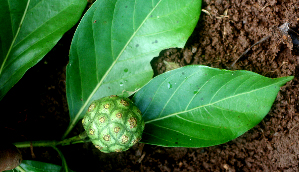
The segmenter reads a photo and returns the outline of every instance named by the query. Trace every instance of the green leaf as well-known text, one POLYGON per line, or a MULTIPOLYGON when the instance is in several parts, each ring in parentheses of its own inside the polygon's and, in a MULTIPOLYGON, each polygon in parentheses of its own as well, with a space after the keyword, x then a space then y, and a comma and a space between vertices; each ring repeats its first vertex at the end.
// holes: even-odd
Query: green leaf
POLYGON ((17 83, 27 70, 41 60, 46 53, 50 51, 66 31, 68 30, 79 20, 87 2, 86 0, 8 0, 0 0, 0 78, 0 100, 6 94, 13 85, 17 83))
POLYGON ((201 0, 116 0, 97 0, 84 16, 78 27, 73 40, 70 51, 70 61, 67 67, 67 96, 71 121, 69 127, 64 136, 66 136, 76 123, 83 117, 85 112, 91 101, 106 96, 114 94, 127 97, 147 83, 153 77, 153 73, 150 63, 151 59, 159 54, 161 50, 172 47, 183 47, 196 25, 200 15, 201 4, 201 0))
POLYGON ((14 171, 21 172, 25 171, 26 172, 60 172, 61 168, 62 168, 61 166, 48 163, 36 161, 28 160, 23 160, 20 166, 20 167, 18 167, 13 170, 8 170, 12 172, 14 171), (21 169, 19 168, 21 167, 21 169))
POLYGON ((156 145, 178 147, 204 147, 216 145, 227 142, 241 135, 259 123, 266 115, 269 111, 274 101, 281 86, 292 79, 292 76, 273 79, 265 77, 249 71, 231 71, 212 68, 205 66, 188 66, 167 72, 156 77, 136 93, 133 99, 136 105, 141 111, 146 124, 141 142, 156 145))

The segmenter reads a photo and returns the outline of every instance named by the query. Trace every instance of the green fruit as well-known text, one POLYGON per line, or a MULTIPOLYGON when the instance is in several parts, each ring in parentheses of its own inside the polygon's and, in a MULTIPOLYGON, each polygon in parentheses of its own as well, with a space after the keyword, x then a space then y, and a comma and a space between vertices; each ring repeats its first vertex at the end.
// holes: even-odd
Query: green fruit
POLYGON ((88 109, 88 110, 83 119, 82 122, 84 128, 95 147, 101 151, 106 153, 126 151, 140 140, 144 129, 145 124, 140 111, 134 104, 130 99, 116 96, 108 96, 92 102, 88 109))

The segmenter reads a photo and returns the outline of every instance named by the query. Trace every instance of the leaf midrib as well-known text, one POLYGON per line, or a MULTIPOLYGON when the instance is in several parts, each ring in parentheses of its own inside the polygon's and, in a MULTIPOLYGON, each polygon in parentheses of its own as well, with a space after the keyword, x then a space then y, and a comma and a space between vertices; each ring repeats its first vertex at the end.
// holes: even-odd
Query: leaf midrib
MULTIPOLYGON (((12 49, 19 45, 20 44, 36 31, 41 28, 54 18, 56 17, 65 11, 69 8, 72 7, 73 4, 72 4, 68 6, 62 10, 57 14, 53 16, 48 20, 46 21, 41 25, 30 33, 16 44, 14 45, 13 43, 12 49)), ((28 47, 18 54, 18 56, 21 56, 22 54, 23 53, 29 49, 33 46, 37 44, 41 41, 50 36, 57 31, 63 27, 67 25, 73 21, 68 21, 68 22, 61 25, 61 27, 57 27, 56 30, 55 30, 44 37, 36 41, 35 43, 28 47)), ((2 71, 4 71, 7 67, 8 66, 12 63, 15 62, 16 58, 15 58, 3 67, 2 71)), ((27 13, 31 10, 34 8, 31 8, 27 13)), ((36 4, 35 6, 37 6, 36 4)), ((4 85, 3 83, 2 85, 4 85)), ((16 36, 17 38, 17 35, 16 36)))
POLYGON ((14 37, 7 53, 6 56, 3 61, 0 68, 0 74, 1 76, 3 69, 4 71, 4 66, 12 49, 16 40, 16 37, 17 39, 19 33, 25 17, 27 13, 28 8, 30 3, 30 0, 28 0, 26 6, 22 17, 20 22, 18 26, 18 29, 15 36, 14 37))
POLYGON ((167 118, 180 114, 189 112, 200 108, 213 105, 220 102, 224 101, 228 99, 235 98, 235 97, 247 94, 258 91, 277 84, 282 82, 284 81, 279 81, 281 82, 278 82, 268 85, 267 86, 252 90, 252 91, 242 93, 228 97, 225 98, 214 102, 212 103, 210 103, 200 106, 190 109, 182 111, 175 113, 171 113, 173 114, 166 115, 162 117, 153 119, 148 121, 145 121, 145 125, 146 124, 157 121, 167 118))
MULTIPOLYGON (((176 133, 178 133, 184 136, 187 136, 191 138, 196 139, 208 141, 211 140, 217 141, 220 140, 215 137, 215 139, 210 139, 212 138, 206 139, 202 138, 193 136, 179 131, 177 130, 172 129, 167 127, 155 124, 151 124, 153 125, 160 128, 166 129, 172 131, 176 133)), ((163 138, 159 137, 156 135, 154 135, 148 132, 145 131, 142 133, 146 134, 151 135, 149 136, 155 137, 162 140, 166 141, 170 143, 174 143, 173 142, 172 140, 167 140, 163 138)))
MULTIPOLYGON (((69 22, 63 24, 62 27, 57 28, 57 29, 46 36, 42 39, 39 40, 33 44, 31 45, 33 46, 37 44, 47 38, 52 36, 52 34, 57 32, 60 29, 65 26, 72 22, 73 21, 69 21, 69 22)), ((20 69, 27 65, 27 64, 32 62, 33 61, 35 60, 33 59, 32 59, 26 63, 24 63, 18 68, 20 69)), ((3 68, 3 72, 11 63, 13 63, 17 60, 19 59, 15 59, 9 63, 3 68)), ((10 79, 6 79, 4 83, 3 81, 0 85, 0 90, 2 85, 3 86, 10 81, 8 80, 10 79)), ((38 57, 43 53, 45 52, 43 51, 39 52, 41 53, 34 55, 37 57, 38 57)), ((19 70, 15 70, 15 71, 11 76, 10 78, 14 76, 18 71, 19 73, 19 70)), ((19 54, 21 55, 29 49, 31 47, 26 48, 23 52, 19 54)))
MULTIPOLYGON (((100 81, 93 90, 92 92, 83 105, 79 110, 74 119, 70 125, 71 126, 72 126, 77 122, 80 115, 83 111, 88 105, 88 104, 92 98, 95 93, 99 88, 102 84, 114 66, 118 61, 118 60, 121 56, 124 51, 128 45, 135 36, 136 34, 143 25, 148 18, 149 18, 150 14, 155 10, 162 0, 160 0, 156 5, 149 13, 145 18, 138 28, 137 29, 132 35, 123 48, 120 52, 117 57, 111 65, 103 76, 100 81)), ((66 134, 68 132, 67 130, 66 134)), ((71 128, 73 127, 68 127, 71 128)))

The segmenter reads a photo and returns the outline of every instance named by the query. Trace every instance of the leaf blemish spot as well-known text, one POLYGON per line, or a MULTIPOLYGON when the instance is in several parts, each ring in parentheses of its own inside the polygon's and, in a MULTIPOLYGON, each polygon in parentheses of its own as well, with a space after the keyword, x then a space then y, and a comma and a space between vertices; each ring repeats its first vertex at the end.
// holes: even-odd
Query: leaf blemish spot
POLYGON ((139 47, 139 44, 136 44, 136 47, 139 47))

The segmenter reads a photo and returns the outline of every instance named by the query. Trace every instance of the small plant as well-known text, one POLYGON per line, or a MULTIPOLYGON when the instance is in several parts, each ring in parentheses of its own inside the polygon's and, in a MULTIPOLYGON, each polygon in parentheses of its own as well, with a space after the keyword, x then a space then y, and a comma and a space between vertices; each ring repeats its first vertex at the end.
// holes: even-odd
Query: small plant
MULTIPOLYGON (((125 151, 138 142, 162 146, 175 147, 205 147, 225 143, 241 135, 259 123, 269 111, 281 86, 292 79, 292 76, 273 79, 265 77, 249 71, 233 71, 217 69, 199 65, 188 66, 171 70, 154 78, 150 62, 163 49, 173 47, 183 47, 196 25, 200 15, 201 0, 165 0, 155 1, 139 0, 101 0, 94 3, 83 17, 74 35, 70 50, 70 59, 67 68, 66 90, 70 114, 70 123, 61 140, 54 141, 19 142, 13 144, 18 148, 34 146, 51 147, 57 150, 62 160, 62 167, 56 165, 33 161, 24 160, 21 165, 15 169, 19 171, 34 170, 38 169, 47 171, 48 169, 71 171, 68 167, 65 158, 57 147, 66 145, 86 142, 90 141, 101 151, 105 153, 125 151), (67 138, 68 134, 81 119, 85 130, 78 136, 67 138), (128 97, 132 97, 131 101, 128 97)), ((25 58, 21 55, 14 57, 17 42, 18 36, 10 41, 4 59, 1 55, 0 81, 8 81, 15 76, 9 74, 10 60, 25 58)), ((17 35, 21 33, 21 24, 27 19, 26 15, 31 8, 30 1, 26 1, 27 5, 23 12, 23 16, 17 26, 17 35)), ((19 78, 7 85, 1 84, 1 98, 19 78)), ((25 69, 20 68, 14 70, 23 74, 32 64, 25 69)), ((43 44, 36 43, 41 49, 43 44)), ((28 48, 35 50, 33 45, 28 48)), ((5 14, 0 14, 2 19, 5 14)))

